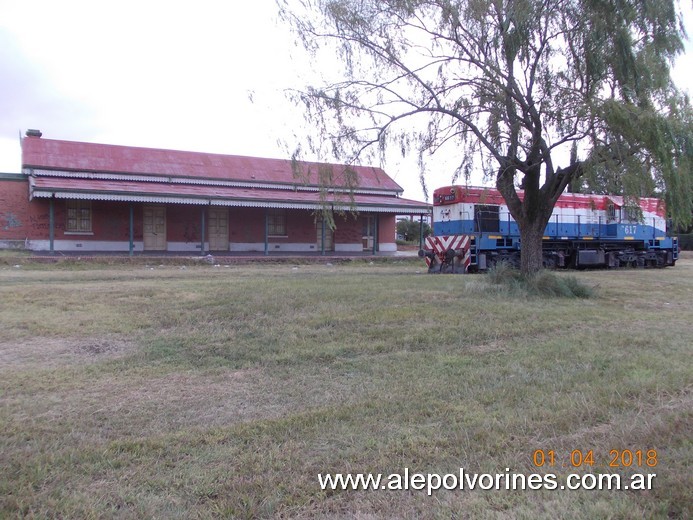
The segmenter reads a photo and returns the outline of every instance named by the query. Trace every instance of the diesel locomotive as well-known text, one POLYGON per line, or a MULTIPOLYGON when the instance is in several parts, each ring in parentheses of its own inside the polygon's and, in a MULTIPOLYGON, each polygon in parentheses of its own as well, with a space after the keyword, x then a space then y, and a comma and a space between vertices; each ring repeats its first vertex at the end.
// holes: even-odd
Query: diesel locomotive
MULTIPOLYGON (((622 196, 564 193, 559 198, 543 234, 543 263, 546 268, 651 267, 674 266, 679 254, 678 239, 668 232, 664 201, 656 198, 627 199, 622 196)), ((491 188, 459 186, 437 188, 433 195, 433 234, 426 238, 419 255, 425 258, 430 272, 462 273, 484 271, 501 261, 519 267, 521 248, 519 229, 499 191, 491 188)), ((521 199, 524 193, 520 190, 518 194, 521 199)))

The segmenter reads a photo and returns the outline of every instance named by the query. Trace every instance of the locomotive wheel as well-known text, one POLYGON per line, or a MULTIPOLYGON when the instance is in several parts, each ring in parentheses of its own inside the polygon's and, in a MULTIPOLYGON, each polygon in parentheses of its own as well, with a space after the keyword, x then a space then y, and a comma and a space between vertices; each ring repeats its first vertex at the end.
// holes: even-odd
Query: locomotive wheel
POLYGON ((555 256, 553 255, 546 255, 543 259, 543 264, 544 268, 553 270, 556 269, 557 265, 557 260, 555 256))

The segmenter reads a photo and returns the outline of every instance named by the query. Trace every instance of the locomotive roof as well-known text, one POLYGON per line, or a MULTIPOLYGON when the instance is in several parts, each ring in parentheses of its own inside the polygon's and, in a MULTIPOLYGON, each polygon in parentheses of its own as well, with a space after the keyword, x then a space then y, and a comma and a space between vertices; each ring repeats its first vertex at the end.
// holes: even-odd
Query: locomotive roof
MULTIPOLYGON (((475 204, 506 205, 504 198, 497 189, 489 187, 466 186, 460 185, 438 187, 433 194, 433 205, 448 204, 458 202, 475 204), (447 198, 444 203, 442 197, 447 198)), ((562 193, 555 206, 561 208, 587 208, 599 210, 606 210, 611 203, 618 207, 623 207, 625 203, 623 196, 597 194, 562 193)), ((638 203, 642 210, 664 217, 666 213, 664 200, 658 198, 640 197, 638 203)), ((524 190, 516 190, 521 200, 524 196, 524 190)))

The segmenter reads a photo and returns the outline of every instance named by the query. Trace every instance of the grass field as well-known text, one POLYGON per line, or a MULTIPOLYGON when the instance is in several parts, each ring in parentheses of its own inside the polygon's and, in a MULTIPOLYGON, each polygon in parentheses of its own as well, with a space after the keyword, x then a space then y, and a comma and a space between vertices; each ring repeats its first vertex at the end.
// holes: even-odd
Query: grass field
POLYGON ((305 518, 687 518, 691 517, 692 415, 693 258, 688 257, 672 269, 581 272, 568 275, 596 288, 591 299, 533 298, 491 285, 485 276, 427 276, 416 261, 342 265, 194 266, 40 265, 0 265, 0 518, 26 517, 91 518, 305 518), (568 473, 655 473, 652 490, 526 490, 384 491, 321 491, 318 473, 458 473, 461 467, 468 473, 555 473, 560 482, 568 473), (634 461, 629 467, 609 468, 610 450, 656 450, 656 468, 634 461), (555 451, 555 466, 536 467, 532 456, 538 449, 555 451), (595 466, 570 467, 570 453, 586 455, 591 449, 595 466))

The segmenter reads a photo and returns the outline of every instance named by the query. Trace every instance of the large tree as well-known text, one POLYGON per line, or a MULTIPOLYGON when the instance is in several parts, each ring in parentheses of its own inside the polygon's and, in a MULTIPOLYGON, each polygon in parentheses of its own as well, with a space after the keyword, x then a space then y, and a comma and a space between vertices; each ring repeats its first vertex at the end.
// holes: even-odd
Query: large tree
POLYGON ((674 0, 277 0, 284 18, 292 23, 305 46, 317 55, 329 48, 337 52, 329 67, 343 65, 340 80, 304 90, 299 96, 308 116, 338 158, 351 161, 372 149, 382 152, 393 145, 404 153, 415 151, 421 157, 451 147, 459 160, 456 173, 468 177, 478 167, 493 177, 520 229, 522 243, 521 268, 527 274, 542 268, 542 234, 559 195, 586 172, 599 172, 618 183, 624 194, 637 196, 654 187, 666 194, 672 217, 681 223, 690 218, 693 205, 693 132, 690 101, 673 86, 669 72, 672 61, 683 49, 684 30, 674 0))

